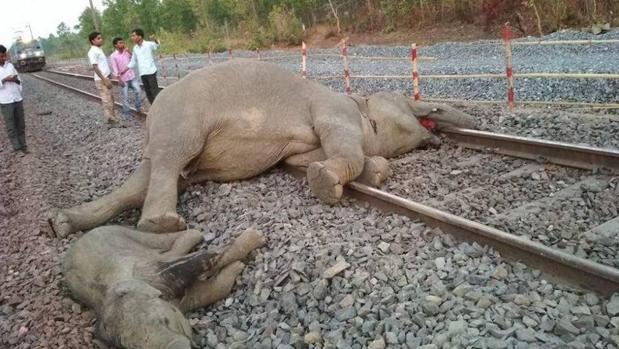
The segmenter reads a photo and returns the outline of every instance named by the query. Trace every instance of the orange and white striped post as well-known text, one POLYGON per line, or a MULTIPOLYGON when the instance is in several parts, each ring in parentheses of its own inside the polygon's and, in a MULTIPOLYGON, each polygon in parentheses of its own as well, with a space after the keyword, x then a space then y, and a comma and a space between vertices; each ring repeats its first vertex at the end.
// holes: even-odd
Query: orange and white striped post
POLYGON ((305 42, 303 40, 301 48, 302 58, 301 68, 302 76, 305 80, 307 77, 307 47, 305 42))
POLYGON ((179 68, 177 59, 176 54, 173 54, 174 62, 177 75, 177 78, 180 79, 181 77, 179 68))
POLYGON ((213 63, 211 55, 211 49, 208 50, 208 55, 209 65, 212 65, 213 63))
POLYGON ((505 56, 506 66, 507 88, 508 107, 510 111, 513 111, 515 103, 514 100, 514 87, 513 76, 512 53, 512 30, 508 22, 503 26, 502 34, 505 47, 505 56))
POLYGON ((161 69, 162 78, 165 80, 166 78, 166 71, 164 67, 164 63, 162 53, 161 55, 160 53, 159 58, 161 69))
POLYGON ((421 99, 419 88, 419 76, 417 64, 417 50, 416 43, 412 43, 414 44, 411 44, 411 59, 412 69, 413 91, 413 99, 416 101, 422 100, 421 99))
POLYGON ((258 60, 261 60, 262 59, 260 49, 258 48, 256 48, 256 53, 258 57, 258 60))
POLYGON ((351 94, 350 73, 348 59, 348 52, 346 39, 341 40, 341 54, 343 61, 344 65, 344 69, 345 91, 348 96, 349 95, 351 94))

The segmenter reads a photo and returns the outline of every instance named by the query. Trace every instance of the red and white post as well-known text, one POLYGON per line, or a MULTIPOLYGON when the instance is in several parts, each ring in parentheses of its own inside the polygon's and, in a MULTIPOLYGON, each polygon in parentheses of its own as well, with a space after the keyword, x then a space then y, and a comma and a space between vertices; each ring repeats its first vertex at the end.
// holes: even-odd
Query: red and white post
POLYGON ((508 107, 510 111, 513 111, 515 103, 514 100, 514 87, 513 76, 512 53, 512 30, 509 24, 510 23, 506 23, 502 31, 502 34, 505 47, 506 74, 507 80, 507 88, 508 107))
POLYGON ((256 48, 256 52, 258 59, 259 60, 261 60, 262 59, 260 49, 258 48, 256 48))
POLYGON ((348 59, 348 52, 346 39, 341 40, 341 53, 344 65, 344 69, 345 91, 348 96, 349 95, 351 94, 350 73, 348 59))
POLYGON ((160 53, 159 58, 161 69, 161 74, 163 79, 165 80, 166 78, 166 71, 164 65, 163 57, 160 53))
POLYGON ((302 59, 301 68, 302 76, 305 80, 307 77, 307 47, 305 42, 303 40, 301 50, 302 55, 302 59))
POLYGON ((421 99, 419 88, 419 76, 417 64, 417 48, 415 43, 414 42, 411 46, 411 58, 412 70, 413 90, 413 94, 412 98, 416 101, 422 100, 421 99))
POLYGON ((174 61, 177 77, 180 80, 181 77, 179 68, 177 59, 176 54, 173 54, 174 61))
POLYGON ((232 59, 233 55, 232 54, 232 49, 230 48, 228 48, 228 58, 229 60, 232 59))

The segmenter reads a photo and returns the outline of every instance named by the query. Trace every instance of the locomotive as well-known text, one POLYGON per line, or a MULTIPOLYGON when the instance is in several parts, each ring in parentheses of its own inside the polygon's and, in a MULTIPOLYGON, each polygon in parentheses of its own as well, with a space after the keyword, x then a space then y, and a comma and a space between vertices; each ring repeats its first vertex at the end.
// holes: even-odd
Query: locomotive
POLYGON ((39 42, 35 40, 25 43, 18 39, 11 47, 9 51, 10 53, 11 61, 18 71, 23 72, 42 70, 46 63, 45 53, 39 42))

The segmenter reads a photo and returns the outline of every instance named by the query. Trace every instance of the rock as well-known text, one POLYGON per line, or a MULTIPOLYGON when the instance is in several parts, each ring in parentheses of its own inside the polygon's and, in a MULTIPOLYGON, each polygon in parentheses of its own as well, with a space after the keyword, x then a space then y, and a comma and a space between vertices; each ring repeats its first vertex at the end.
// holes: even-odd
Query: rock
POLYGON ((24 337, 28 332, 28 328, 24 326, 20 326, 19 330, 18 331, 18 337, 24 337))
POLYGON ((434 262, 438 270, 443 270, 446 264, 445 258, 443 257, 439 257, 435 259, 434 262))
POLYGON ((304 335, 304 342, 308 344, 316 344, 322 342, 322 338, 319 332, 313 331, 312 331, 304 335))
POLYGON ((385 334, 386 342, 389 344, 395 345, 399 343, 397 334, 394 332, 386 332, 385 334))
POLYGON ((521 341, 530 342, 535 342, 536 340, 535 333, 532 329, 524 328, 526 329, 522 329, 516 330, 516 338, 521 341))
POLYGON ((371 342, 368 346, 368 349, 384 349, 386 348, 386 344, 384 339, 381 337, 380 337, 371 342))
POLYGON ((580 315, 591 315, 591 312, 589 308, 585 306, 575 306, 570 309, 573 314, 580 315))
POLYGON ((459 296, 457 297, 462 297, 467 293, 473 289, 473 288, 470 284, 466 283, 464 283, 459 285, 452 291, 454 295, 459 296))
POLYGON ((606 307, 607 313, 611 316, 616 316, 619 312, 619 293, 615 293, 611 298, 607 304, 606 307))
POLYGON ((457 320, 459 321, 451 321, 448 326, 448 334, 449 338, 451 338, 462 335, 462 334, 466 333, 467 328, 467 324, 466 321, 462 320, 457 320))
POLYGON ((479 299, 476 305, 479 307, 484 309, 490 307, 488 306, 492 305, 492 302, 489 296, 485 295, 482 295, 479 299))
POLYGON ((381 241, 378 246, 378 247, 383 253, 387 253, 389 250, 390 244, 386 242, 382 241, 381 241))
POLYGON ((496 267, 494 272, 493 275, 494 278, 501 280, 507 277, 508 273, 508 272, 504 265, 500 265, 496 267))
POLYGON ((328 290, 328 282, 324 279, 319 281, 312 292, 313 295, 316 300, 322 300, 326 297, 328 290))
POLYGON ((579 329, 575 327, 572 323, 567 317, 562 317, 556 325, 554 331, 554 333, 560 336, 571 335, 577 335, 580 333, 579 329))
POLYGON ((342 309, 338 310, 335 314, 335 318, 339 321, 346 321, 351 319, 355 317, 356 315, 356 309, 353 307, 349 307, 342 309))
POLYGON ((336 264, 329 268, 324 271, 323 275, 322 275, 324 279, 331 279, 338 274, 350 267, 350 264, 343 260, 339 260, 336 264))

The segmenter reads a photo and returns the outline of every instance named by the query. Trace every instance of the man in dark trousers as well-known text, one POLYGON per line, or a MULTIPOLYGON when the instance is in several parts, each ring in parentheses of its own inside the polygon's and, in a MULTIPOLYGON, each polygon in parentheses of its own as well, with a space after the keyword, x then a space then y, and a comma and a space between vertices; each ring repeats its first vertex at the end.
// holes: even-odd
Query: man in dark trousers
POLYGON ((28 153, 25 136, 25 119, 24 114, 21 82, 19 78, 18 73, 12 64, 7 61, 7 50, 5 46, 0 45, 0 109, 7 131, 8 137, 13 147, 14 152, 22 155, 28 153))
POLYGON ((131 60, 128 65, 128 69, 135 69, 137 66, 148 100, 152 104, 159 91, 156 74, 157 70, 153 52, 159 49, 159 42, 156 38, 155 41, 144 41, 144 33, 142 29, 136 29, 131 32, 131 39, 135 44, 132 55, 131 60))

